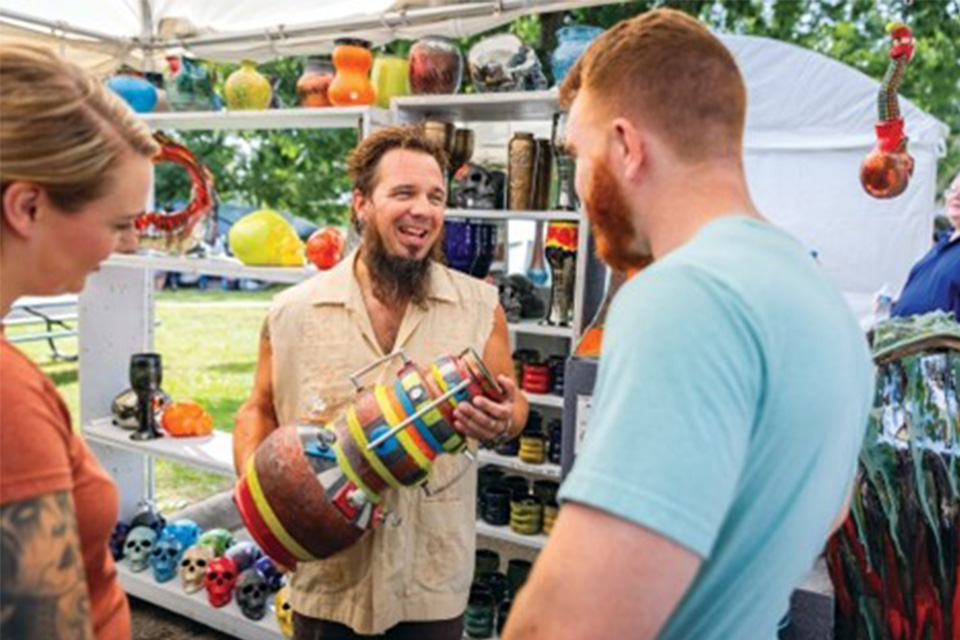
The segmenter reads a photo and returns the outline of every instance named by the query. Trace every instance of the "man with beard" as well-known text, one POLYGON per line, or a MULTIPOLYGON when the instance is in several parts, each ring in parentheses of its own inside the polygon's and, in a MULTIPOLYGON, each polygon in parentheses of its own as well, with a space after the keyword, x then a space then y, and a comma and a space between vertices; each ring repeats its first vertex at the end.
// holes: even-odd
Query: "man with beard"
POLYGON ((731 54, 700 22, 676 10, 656 10, 618 24, 594 42, 565 80, 560 100, 570 108, 568 143, 577 160, 576 184, 594 228, 600 257, 620 269, 654 261, 621 289, 607 316, 603 351, 586 438, 561 491, 562 508, 549 540, 510 614, 505 639, 774 639, 794 587, 802 580, 844 512, 872 397, 872 368, 867 346, 852 312, 802 245, 761 217, 749 196, 741 157, 747 91, 731 54))
MULTIPOLYGON (((485 441, 516 436, 526 421, 527 403, 515 388, 506 319, 493 286, 446 268, 438 261, 446 200, 443 152, 427 141, 418 127, 397 127, 381 130, 363 140, 351 155, 348 168, 353 181, 353 216, 362 238, 359 250, 345 257, 336 267, 288 290, 274 299, 261 338, 258 367, 253 392, 237 414, 234 442, 235 463, 238 473, 262 441, 276 428, 305 422, 326 423, 355 396, 348 375, 400 348, 414 361, 424 365, 440 356, 475 348, 507 393, 500 404, 481 397, 457 407, 454 428, 473 439, 485 441)), ((326 560, 299 564, 291 579, 295 638, 302 640, 361 638, 373 634, 390 639, 459 640, 474 562, 476 472, 461 475, 466 459, 447 455, 436 458, 428 487, 451 486, 438 494, 411 488, 387 492, 381 500, 385 509, 398 516, 399 524, 379 526, 351 547, 326 560)), ((398 368, 394 359, 367 376, 365 382, 390 380, 398 368)))

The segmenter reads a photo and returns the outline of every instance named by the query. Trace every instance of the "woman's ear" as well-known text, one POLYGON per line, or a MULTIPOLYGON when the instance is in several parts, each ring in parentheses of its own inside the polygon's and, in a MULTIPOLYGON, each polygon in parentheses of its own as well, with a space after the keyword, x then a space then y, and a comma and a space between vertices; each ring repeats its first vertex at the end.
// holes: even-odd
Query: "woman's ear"
POLYGON ((29 182, 14 181, 4 189, 2 199, 2 214, 5 226, 12 232, 21 237, 28 238, 33 233, 41 200, 41 188, 29 182))

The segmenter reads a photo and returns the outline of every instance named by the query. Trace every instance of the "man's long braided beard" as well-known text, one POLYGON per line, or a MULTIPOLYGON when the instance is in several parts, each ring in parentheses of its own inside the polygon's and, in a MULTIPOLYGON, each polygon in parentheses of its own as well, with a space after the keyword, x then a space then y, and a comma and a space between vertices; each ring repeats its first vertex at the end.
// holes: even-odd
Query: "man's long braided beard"
POLYGON ((438 256, 442 258, 442 235, 427 257, 419 260, 392 255, 387 250, 377 229, 375 224, 364 224, 362 231, 363 248, 361 256, 370 274, 374 295, 383 303, 389 306, 398 306, 408 302, 420 307, 425 306, 430 288, 430 270, 433 262, 438 256))

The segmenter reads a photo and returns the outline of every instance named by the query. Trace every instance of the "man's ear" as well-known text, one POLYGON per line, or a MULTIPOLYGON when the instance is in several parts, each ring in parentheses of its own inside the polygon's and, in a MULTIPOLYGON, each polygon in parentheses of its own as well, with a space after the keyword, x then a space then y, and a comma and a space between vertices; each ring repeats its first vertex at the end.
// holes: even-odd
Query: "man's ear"
POLYGON ((358 223, 358 227, 362 227, 365 222, 365 209, 369 199, 365 197, 359 189, 353 189, 351 198, 353 214, 358 223))
POLYGON ((15 181, 7 186, 3 193, 2 206, 2 214, 4 222, 10 231, 24 238, 30 237, 34 230, 41 199, 41 188, 29 182, 15 181))
POLYGON ((638 129, 629 119, 620 117, 612 121, 612 130, 613 142, 611 150, 613 166, 617 167, 625 180, 629 182, 636 181, 639 177, 645 161, 646 147, 638 129))

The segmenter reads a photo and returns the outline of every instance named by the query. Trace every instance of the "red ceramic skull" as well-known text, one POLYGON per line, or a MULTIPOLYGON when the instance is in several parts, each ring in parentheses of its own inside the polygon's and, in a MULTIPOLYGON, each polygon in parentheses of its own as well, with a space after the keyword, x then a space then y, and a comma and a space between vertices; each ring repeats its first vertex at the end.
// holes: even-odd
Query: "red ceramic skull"
POLYGON ((221 607, 229 603, 238 577, 238 570, 234 561, 227 557, 218 557, 209 562, 205 578, 205 586, 207 590, 210 603, 213 607, 221 607))

